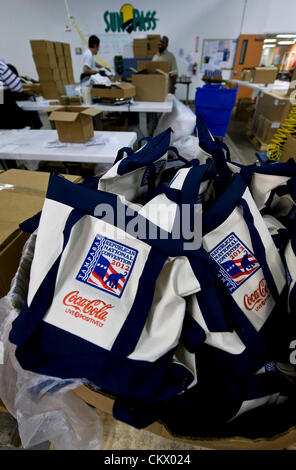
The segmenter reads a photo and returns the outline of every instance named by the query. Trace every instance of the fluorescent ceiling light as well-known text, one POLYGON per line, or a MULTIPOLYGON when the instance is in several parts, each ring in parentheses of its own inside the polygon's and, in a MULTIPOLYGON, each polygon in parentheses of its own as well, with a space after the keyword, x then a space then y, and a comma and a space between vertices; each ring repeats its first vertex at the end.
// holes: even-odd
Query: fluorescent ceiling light
POLYGON ((274 48, 277 46, 274 44, 269 44, 271 45, 267 44, 262 46, 264 47, 262 48, 274 48))
POLYGON ((276 39, 266 39, 265 38, 264 43, 272 43, 276 42, 276 39))
POLYGON ((279 34, 275 37, 282 38, 296 38, 296 34, 279 34))
POLYGON ((295 43, 294 41, 280 41, 279 40, 278 45, 291 45, 295 43))

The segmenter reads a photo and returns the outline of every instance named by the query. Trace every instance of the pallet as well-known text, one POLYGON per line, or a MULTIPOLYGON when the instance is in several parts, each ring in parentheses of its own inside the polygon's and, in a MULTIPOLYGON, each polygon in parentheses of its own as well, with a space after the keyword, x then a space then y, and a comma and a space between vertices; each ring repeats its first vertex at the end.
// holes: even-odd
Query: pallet
POLYGON ((248 130, 247 131, 247 135, 250 141, 256 149, 257 151, 261 151, 263 152, 267 151, 268 147, 268 144, 265 143, 260 140, 252 131, 248 130))

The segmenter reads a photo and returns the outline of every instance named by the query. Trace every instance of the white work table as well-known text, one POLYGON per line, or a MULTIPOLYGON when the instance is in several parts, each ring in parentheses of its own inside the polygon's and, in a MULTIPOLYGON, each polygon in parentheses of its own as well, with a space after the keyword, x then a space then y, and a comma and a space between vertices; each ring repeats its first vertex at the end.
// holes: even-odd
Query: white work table
POLYGON ((57 147, 49 148, 45 147, 45 143, 59 139, 56 130, 39 130, 23 129, 21 130, 0 130, 0 159, 51 161, 55 161, 87 163, 108 163, 113 164, 119 149, 123 147, 132 147, 137 138, 136 132, 124 132, 94 131, 94 139, 98 140, 102 139, 106 140, 106 144, 87 146, 84 144, 71 144, 65 147, 57 147))
MULTIPOLYGON (((147 113, 168 113, 172 111, 173 105, 173 101, 169 94, 167 100, 162 102, 134 101, 130 104, 112 105, 99 104, 97 103, 89 106, 85 105, 73 105, 79 107, 91 107, 106 112, 138 112, 139 114, 140 125, 139 126, 142 133, 145 138, 148 134, 147 119, 147 113)), ((17 104, 25 111, 49 111, 54 108, 61 107, 63 105, 58 105, 50 104, 50 100, 39 101, 17 101, 17 104)))
POLYGON ((270 84, 266 84, 252 83, 247 81, 237 80, 230 80, 231 82, 236 83, 239 85, 245 86, 254 89, 252 90, 263 91, 279 90, 278 91, 284 90, 288 90, 290 83, 285 81, 279 80, 275 80, 275 82, 270 84))

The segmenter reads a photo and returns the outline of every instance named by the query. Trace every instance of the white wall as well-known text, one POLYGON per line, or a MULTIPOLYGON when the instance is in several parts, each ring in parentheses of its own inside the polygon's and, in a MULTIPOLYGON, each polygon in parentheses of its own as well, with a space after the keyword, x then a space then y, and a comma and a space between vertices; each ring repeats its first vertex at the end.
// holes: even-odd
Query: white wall
MULTIPOLYGON (((239 36, 244 10, 245 0, 169 0, 156 0, 135 0, 130 3, 139 10, 156 10, 158 20, 156 29, 150 33, 167 35, 170 39, 169 48, 176 56, 180 74, 188 75, 188 63, 185 59, 189 53, 194 53, 196 36, 200 36, 199 45, 199 51, 196 56, 198 64, 198 73, 192 79, 190 98, 194 99, 195 87, 201 85, 200 60, 203 39, 218 38, 235 39, 239 36), (185 56, 179 57, 179 51, 182 47, 185 56)), ((68 24, 64 0, 11 0, 5 3, 5 10, 1 12, 0 21, 0 57, 15 65, 21 74, 31 75, 37 79, 37 74, 31 52, 29 39, 46 39, 56 41, 69 42, 71 46, 75 79, 79 80, 82 58, 75 54, 74 48, 82 46, 81 39, 73 27, 71 32, 65 32, 65 25, 68 24)), ((252 34, 270 32, 295 32, 296 0, 247 0, 241 33, 252 34)), ((86 35, 95 34, 102 38, 106 37, 103 13, 107 10, 117 12, 126 1, 122 0, 68 0, 70 11, 75 18, 86 35)), ((185 97, 185 86, 178 84, 177 95, 180 99, 185 97)), ((118 33, 131 38, 145 36, 147 33, 118 33)), ((113 65, 113 57, 105 53, 104 59, 113 65)), ((113 35, 117 33, 107 33, 113 35)))

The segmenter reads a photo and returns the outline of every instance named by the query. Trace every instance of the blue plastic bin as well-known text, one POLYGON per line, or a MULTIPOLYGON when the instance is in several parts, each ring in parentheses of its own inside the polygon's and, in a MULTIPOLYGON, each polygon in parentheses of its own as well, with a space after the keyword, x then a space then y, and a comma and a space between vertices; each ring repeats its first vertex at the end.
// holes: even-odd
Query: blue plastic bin
POLYGON ((195 102, 195 110, 196 114, 201 114, 212 135, 221 137, 225 136, 231 117, 233 107, 234 107, 238 90, 238 86, 234 89, 221 88, 221 84, 205 84, 204 86, 196 89, 195 102))

